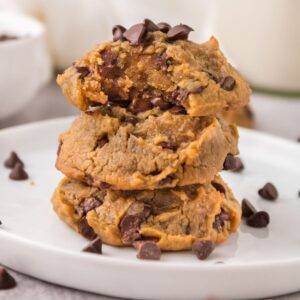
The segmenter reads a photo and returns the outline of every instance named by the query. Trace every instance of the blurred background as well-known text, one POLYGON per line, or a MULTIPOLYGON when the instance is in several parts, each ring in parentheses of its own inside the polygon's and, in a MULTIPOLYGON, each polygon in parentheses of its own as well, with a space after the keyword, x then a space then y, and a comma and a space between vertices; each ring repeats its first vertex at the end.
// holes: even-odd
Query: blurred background
POLYGON ((204 41, 212 35, 216 36, 229 60, 243 75, 250 83, 254 91, 251 101, 251 111, 243 111, 234 116, 239 124, 295 140, 300 136, 300 19, 298 15, 300 10, 300 1, 294 0, 122 0, 0 0, 0 128, 38 120, 75 114, 77 110, 67 103, 55 83, 56 74, 60 72, 97 43, 111 39, 111 30, 114 25, 121 24, 127 27, 142 20, 147 17, 156 22, 164 21, 171 24, 186 23, 196 30, 190 35, 190 39, 200 42, 204 41))

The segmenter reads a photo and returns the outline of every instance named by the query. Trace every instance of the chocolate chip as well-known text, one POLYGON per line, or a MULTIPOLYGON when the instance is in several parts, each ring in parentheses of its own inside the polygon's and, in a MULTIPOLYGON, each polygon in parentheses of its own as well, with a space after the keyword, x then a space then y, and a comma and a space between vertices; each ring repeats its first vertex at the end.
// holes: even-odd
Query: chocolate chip
POLYGON ((129 106, 129 110, 133 113, 135 114, 146 111, 152 108, 152 105, 149 99, 134 97, 130 105, 129 106))
POLYGON ((122 242, 126 244, 130 244, 135 240, 139 239, 140 237, 139 228, 142 221, 142 218, 138 215, 127 215, 123 217, 121 222, 120 223, 120 229, 122 242))
POLYGON ((18 162, 17 162, 9 175, 9 178, 13 180, 24 180, 28 179, 28 175, 26 171, 24 169, 22 164, 18 162))
POLYGON ((100 55, 103 62, 101 65, 98 65, 98 70, 100 74, 104 77, 106 77, 112 79, 123 76, 123 72, 120 67, 117 66, 117 57, 116 53, 108 49, 106 49, 102 51, 100 55))
POLYGON ((137 254, 137 258, 141 259, 158 260, 160 259, 161 255, 161 251, 160 249, 155 242, 151 241, 142 241, 136 244, 137 246, 138 253, 137 254))
POLYGON ((101 241, 100 237, 98 237, 92 241, 81 251, 86 252, 87 252, 99 254, 102 254, 102 239, 101 241))
POLYGON ((194 242, 192 246, 192 251, 196 254, 197 258, 201 260, 205 260, 213 251, 215 247, 215 243, 210 240, 201 240, 194 242))
POLYGON ((171 59, 169 58, 168 57, 165 51, 162 53, 158 56, 157 55, 156 61, 158 68, 162 70, 163 71, 167 71, 168 68, 171 64, 171 59))
POLYGON ((224 163, 223 164, 223 170, 230 170, 236 172, 242 171, 244 168, 243 164, 240 158, 236 157, 231 154, 228 154, 225 159, 224 163))
POLYGON ((169 149, 175 151, 177 150, 178 146, 169 142, 162 142, 159 144, 162 148, 167 149, 169 149))
POLYGON ((266 183, 262 188, 258 190, 258 194, 263 198, 267 200, 268 200, 272 201, 277 199, 278 197, 278 192, 275 186, 271 183, 266 183))
POLYGON ((14 288, 16 286, 16 282, 14 278, 2 267, 0 267, 0 290, 9 289, 14 288))
POLYGON ((150 207, 143 202, 141 201, 137 201, 133 203, 132 203, 128 209, 126 214, 129 215, 139 216, 140 217, 142 221, 146 219, 150 214, 150 207))
POLYGON ((127 108, 130 104, 131 102, 127 100, 114 100, 110 99, 108 103, 108 107, 121 106, 119 107, 127 108))
POLYGON ((183 187, 183 190, 189 199, 192 199, 196 197, 198 193, 198 191, 199 185, 189 185, 191 186, 187 186, 183 187))
POLYGON ((234 78, 231 76, 226 76, 222 78, 221 77, 220 84, 221 88, 222 88, 227 91, 231 91, 235 86, 236 83, 234 78))
POLYGON ((59 155, 61 151, 62 145, 63 144, 62 141, 60 141, 58 146, 56 154, 57 154, 57 157, 59 155))
POLYGON ((79 79, 83 79, 90 74, 89 68, 84 66, 76 66, 76 68, 77 72, 81 75, 79 75, 79 79))
POLYGON ((111 188, 112 185, 108 183, 104 182, 100 182, 99 187, 101 189, 105 189, 103 190, 111 188))
POLYGON ((153 32, 158 31, 160 30, 158 26, 152 21, 149 19, 144 19, 144 23, 146 27, 148 33, 149 32, 153 32))
POLYGON ((215 181, 211 182, 212 186, 219 192, 225 194, 226 194, 226 190, 224 186, 221 184, 217 182, 213 182, 215 181))
POLYGON ((163 186, 161 185, 166 185, 172 182, 173 180, 173 179, 170 175, 162 179, 158 182, 158 186, 159 185, 163 186))
POLYGON ((168 23, 162 22, 161 22, 157 24, 157 26, 161 32, 167 33, 171 27, 168 23))
POLYGON ((90 240, 92 240, 96 238, 97 236, 93 229, 88 223, 86 218, 84 216, 79 222, 78 224, 79 228, 79 232, 86 238, 90 240))
POLYGON ((257 211, 253 205, 251 204, 249 200, 245 199, 243 199, 242 202, 242 216, 246 218, 250 217, 251 216, 257 212, 257 211))
POLYGON ((5 160, 4 165, 6 167, 12 169, 15 167, 16 163, 17 163, 21 164, 22 167, 24 167, 24 164, 17 154, 17 153, 13 151, 9 154, 11 155, 5 160))
POLYGON ((89 211, 94 209, 102 205, 103 201, 95 197, 89 197, 91 198, 86 198, 80 203, 79 207, 83 210, 84 214, 87 214, 89 211))
POLYGON ((220 214, 219 214, 215 216, 215 220, 213 224, 213 228, 217 230, 218 232, 222 232, 224 225, 225 225, 225 221, 229 220, 229 216, 227 212, 226 212, 222 209, 220 214))
POLYGON ((264 211, 259 211, 250 216, 247 220, 247 225, 252 226, 250 227, 261 228, 265 227, 269 224, 270 218, 268 213, 264 211))
POLYGON ((133 116, 129 116, 125 117, 122 121, 123 124, 132 124, 134 125, 138 123, 138 118, 137 118, 133 116))
POLYGON ((119 41, 117 40, 124 41, 123 33, 126 31, 126 28, 120 25, 115 25, 112 30, 113 37, 113 41, 119 41))
POLYGON ((187 39, 190 32, 194 30, 190 27, 186 25, 182 24, 172 27, 167 33, 167 40, 170 41, 174 41, 180 39, 187 39))
POLYGON ((147 31, 146 29, 146 25, 142 23, 140 23, 132 26, 128 29, 125 31, 123 35, 126 40, 130 42, 131 45, 136 45, 140 44, 147 31))
POLYGON ((19 37, 11 35, 3 34, 1 35, 0 36, 0 42, 4 42, 5 41, 19 39, 19 37))
POLYGON ((102 148, 105 144, 109 142, 108 136, 106 135, 105 135, 101 137, 99 138, 98 138, 97 142, 97 146, 98 148, 102 148))
POLYGON ((154 97, 156 98, 152 98, 150 101, 153 106, 157 106, 158 107, 162 110, 168 110, 166 109, 170 108, 170 103, 166 102, 162 97, 154 97))
POLYGON ((177 105, 177 106, 172 107, 169 111, 170 113, 175 114, 185 114, 187 113, 184 107, 182 106, 177 105))

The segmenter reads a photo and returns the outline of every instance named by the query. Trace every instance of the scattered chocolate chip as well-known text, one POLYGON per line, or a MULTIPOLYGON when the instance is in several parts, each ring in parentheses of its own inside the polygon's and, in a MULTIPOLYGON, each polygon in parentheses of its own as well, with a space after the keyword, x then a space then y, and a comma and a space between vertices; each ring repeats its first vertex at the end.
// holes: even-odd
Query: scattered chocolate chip
POLYGON ((191 185, 183 187, 183 189, 188 198, 191 199, 195 198, 197 196, 199 185, 191 185))
POLYGON ((160 185, 166 185, 172 182, 173 180, 173 179, 169 174, 168 176, 162 179, 157 183, 160 185))
POLYGON ((171 27, 168 23, 162 22, 161 22, 157 24, 157 26, 161 32, 167 33, 171 27))
POLYGON ((26 171, 24 169, 22 164, 18 162, 17 162, 9 175, 9 178, 13 180, 24 180, 28 179, 28 175, 26 171))
POLYGON ((132 244, 132 242, 140 238, 139 228, 142 221, 142 218, 138 215, 127 215, 123 217, 121 222, 120 223, 121 238, 124 243, 127 244, 132 244))
POLYGON ((102 148, 105 144, 109 142, 108 136, 106 135, 105 135, 101 137, 99 138, 98 138, 97 142, 97 146, 98 148, 102 148))
POLYGON ((242 206, 241 204, 242 210, 242 216, 246 218, 250 217, 251 216, 257 212, 257 211, 253 205, 251 204, 249 200, 245 199, 242 200, 242 206))
POLYGON ((98 70, 100 74, 104 77, 106 77, 112 79, 123 76, 123 72, 120 67, 117 66, 117 54, 109 49, 106 49, 101 52, 101 58, 104 62, 100 65, 98 65, 98 70))
POLYGON ((258 190, 258 194, 263 198, 267 200, 271 200, 272 201, 277 199, 278 197, 278 192, 274 185, 271 183, 266 183, 262 188, 258 190))
POLYGON ((84 214, 87 214, 89 211, 94 209, 102 205, 103 201, 95 197, 89 197, 91 198, 86 198, 80 203, 79 207, 83 210, 84 214))
POLYGON ((222 78, 221 77, 220 84, 221 88, 227 91, 231 91, 235 86, 236 83, 234 78, 231 76, 226 76, 222 78))
POLYGON ((221 193, 226 194, 226 190, 223 185, 217 182, 212 181, 214 182, 211 183, 216 190, 221 193))
POLYGON ((85 252, 95 253, 98 254, 102 254, 102 239, 101 241, 100 237, 98 237, 96 238, 89 243, 82 251, 85 252))
POLYGON ((179 105, 172 107, 169 111, 170 113, 175 114, 185 114, 187 113, 184 107, 182 106, 177 106, 179 105))
POLYGON ((16 286, 16 282, 14 278, 7 272, 7 270, 2 267, 0 267, 0 290, 9 289, 14 288, 16 286))
POLYGON ((217 230, 218 232, 222 232, 223 228, 225 224, 225 221, 229 220, 229 216, 227 212, 226 212, 222 209, 220 214, 216 215, 215 220, 213 224, 213 228, 217 230))
POLYGON ((24 167, 24 164, 17 154, 17 153, 13 151, 9 154, 11 155, 5 160, 4 165, 6 167, 12 169, 15 167, 16 163, 17 163, 21 164, 22 167, 24 167))
POLYGON ((146 27, 147 31, 147 32, 151 32, 160 31, 159 27, 152 21, 149 19, 144 19, 144 23, 146 27))
POLYGON ((186 25, 182 24, 172 27, 167 33, 167 40, 170 41, 174 41, 180 39, 187 39, 190 32, 194 30, 190 27, 186 25))
POLYGON ((129 117, 125 117, 122 121, 123 124, 132 124, 134 125, 138 123, 138 118, 137 118, 133 116, 127 116, 129 117))
POLYGON ((169 59, 165 51, 164 52, 157 56, 156 61, 158 68, 162 70, 163 71, 167 71, 169 66, 172 64, 170 57, 169 59))
POLYGON ((152 98, 150 101, 153 106, 157 106, 158 107, 162 110, 168 110, 166 109, 170 108, 170 103, 166 102, 162 97, 154 97, 156 98, 152 98))
POLYGON ((267 226, 269 224, 270 218, 268 213, 264 211, 260 211, 255 213, 248 218, 247 219, 247 225, 248 225, 252 227, 259 228, 263 228, 267 226))
POLYGON ((113 100, 110 99, 109 103, 108 101, 108 107, 119 106, 125 108, 126 108, 130 105, 130 101, 126 100, 113 100))
POLYGON ((243 171, 245 167, 244 166, 243 162, 242 161, 239 157, 235 157, 235 163, 236 165, 234 169, 230 171, 235 172, 239 172, 243 171))
POLYGON ((210 240, 201 240, 194 242, 192 246, 192 250, 200 260, 205 260, 213 251, 215 247, 215 243, 210 240))
POLYGON ((94 180, 92 176, 90 174, 86 174, 85 176, 85 180, 87 184, 91 186, 92 185, 93 185, 94 180))
POLYGON ((161 251, 157 244, 155 242, 151 241, 142 241, 136 244, 137 246, 138 253, 137 254, 137 258, 141 259, 158 260, 160 259, 161 255, 161 251))
POLYGON ((0 36, 0 42, 2 42, 10 40, 14 40, 19 39, 19 37, 11 35, 3 34, 1 35, 0 36))
POLYGON ((140 44, 147 31, 146 29, 146 25, 142 23, 140 23, 132 26, 123 33, 124 38, 126 38, 126 40, 130 42, 131 45, 136 45, 140 44))
POLYGON ((223 170, 230 170, 236 172, 238 172, 244 169, 243 163, 242 162, 240 158, 236 157, 231 154, 228 154, 225 159, 224 163, 223 164, 223 170))
POLYGON ((126 28, 120 25, 115 25, 112 30, 113 37, 113 41, 119 41, 117 40, 124 41, 123 33, 126 31, 126 28))
POLYGON ((57 157, 59 155, 62 147, 62 143, 63 145, 62 141, 60 141, 58 146, 56 154, 57 154, 57 157))
POLYGON ((145 203, 141 201, 137 201, 133 203, 132 203, 128 209, 126 214, 129 215, 139 216, 142 220, 145 220, 150 214, 150 206, 145 204, 145 203))
POLYGON ((79 75, 79 79, 83 79, 87 76, 88 76, 90 72, 88 67, 82 66, 76 66, 76 68, 77 72, 81 75, 79 75))
POLYGON ((167 149, 169 149, 175 151, 177 150, 178 146, 169 142, 162 142, 159 144, 162 148, 167 149))
POLYGON ((82 217, 78 224, 79 226, 79 232, 86 238, 90 240, 92 240, 96 238, 97 236, 93 229, 88 223, 86 217, 82 217))
POLYGON ((111 188, 111 184, 104 182, 100 182, 99 187, 101 189, 105 189, 103 190, 111 188))
POLYGON ((133 113, 135 114, 146 111, 152 108, 152 105, 149 99, 144 98, 140 98, 134 97, 132 101, 129 106, 129 110, 133 113))

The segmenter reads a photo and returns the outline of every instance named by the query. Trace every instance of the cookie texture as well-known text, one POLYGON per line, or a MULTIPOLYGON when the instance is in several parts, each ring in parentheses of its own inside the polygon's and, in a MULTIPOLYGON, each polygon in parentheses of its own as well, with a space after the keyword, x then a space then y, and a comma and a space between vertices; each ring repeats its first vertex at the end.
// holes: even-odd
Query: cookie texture
POLYGON ((254 115, 250 107, 249 106, 245 106, 236 110, 230 110, 223 113, 222 112, 222 117, 226 122, 235 124, 238 126, 249 128, 253 128, 254 126, 255 120, 254 115))
POLYGON ((169 111, 163 112, 157 108, 134 116, 125 109, 118 107, 107 108, 101 107, 89 112, 82 112, 67 131, 60 136, 60 148, 56 163, 56 167, 68 177, 79 180, 96 187, 104 187, 117 190, 156 189, 210 182, 223 167, 224 160, 229 153, 233 155, 238 153, 237 145, 238 139, 237 128, 233 125, 227 125, 217 118, 213 117, 193 117, 186 115, 173 115, 169 111))
POLYGON ((209 116, 230 109, 236 109, 245 105, 249 102, 250 89, 248 85, 237 71, 229 64, 221 51, 217 40, 213 37, 205 43, 198 44, 185 39, 173 39, 171 35, 160 31, 148 32, 143 37, 143 42, 131 43, 123 39, 100 44, 91 51, 78 60, 62 74, 58 76, 57 81, 67 99, 81 110, 87 110, 90 105, 105 105, 110 104, 123 106, 134 113, 148 110, 155 106, 163 110, 178 111, 194 116, 209 116))
POLYGON ((64 178, 59 184, 52 198, 53 207, 58 216, 66 223, 70 225, 75 231, 80 232, 80 222, 84 218, 88 224, 101 239, 105 243, 116 246, 127 246, 147 240, 156 242, 161 250, 182 250, 191 249, 193 243, 198 240, 210 240, 217 243, 225 241, 231 233, 236 231, 239 225, 241 216, 241 209, 229 188, 220 177, 216 176, 211 183, 203 185, 196 185, 151 191, 147 190, 129 191, 102 190, 72 179, 64 178))

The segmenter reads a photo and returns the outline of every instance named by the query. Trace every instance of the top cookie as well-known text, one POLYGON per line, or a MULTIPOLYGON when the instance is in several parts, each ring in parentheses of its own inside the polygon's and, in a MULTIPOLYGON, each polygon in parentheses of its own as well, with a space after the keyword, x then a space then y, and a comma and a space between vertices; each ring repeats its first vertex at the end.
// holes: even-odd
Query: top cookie
POLYGON ((207 43, 199 44, 187 40, 188 33, 193 29, 185 25, 178 25, 171 28, 166 24, 159 26, 148 20, 143 23, 137 24, 126 30, 121 26, 115 26, 113 30, 114 40, 97 46, 91 51, 77 61, 62 74, 58 76, 57 81, 67 99, 81 110, 86 110, 89 106, 98 105, 119 105, 127 108, 133 113, 143 112, 156 106, 163 110, 169 110, 173 113, 186 113, 192 116, 203 116, 214 115, 225 110, 238 108, 244 106, 249 102, 250 88, 237 71, 229 64, 221 51, 217 40, 213 36, 207 43))

